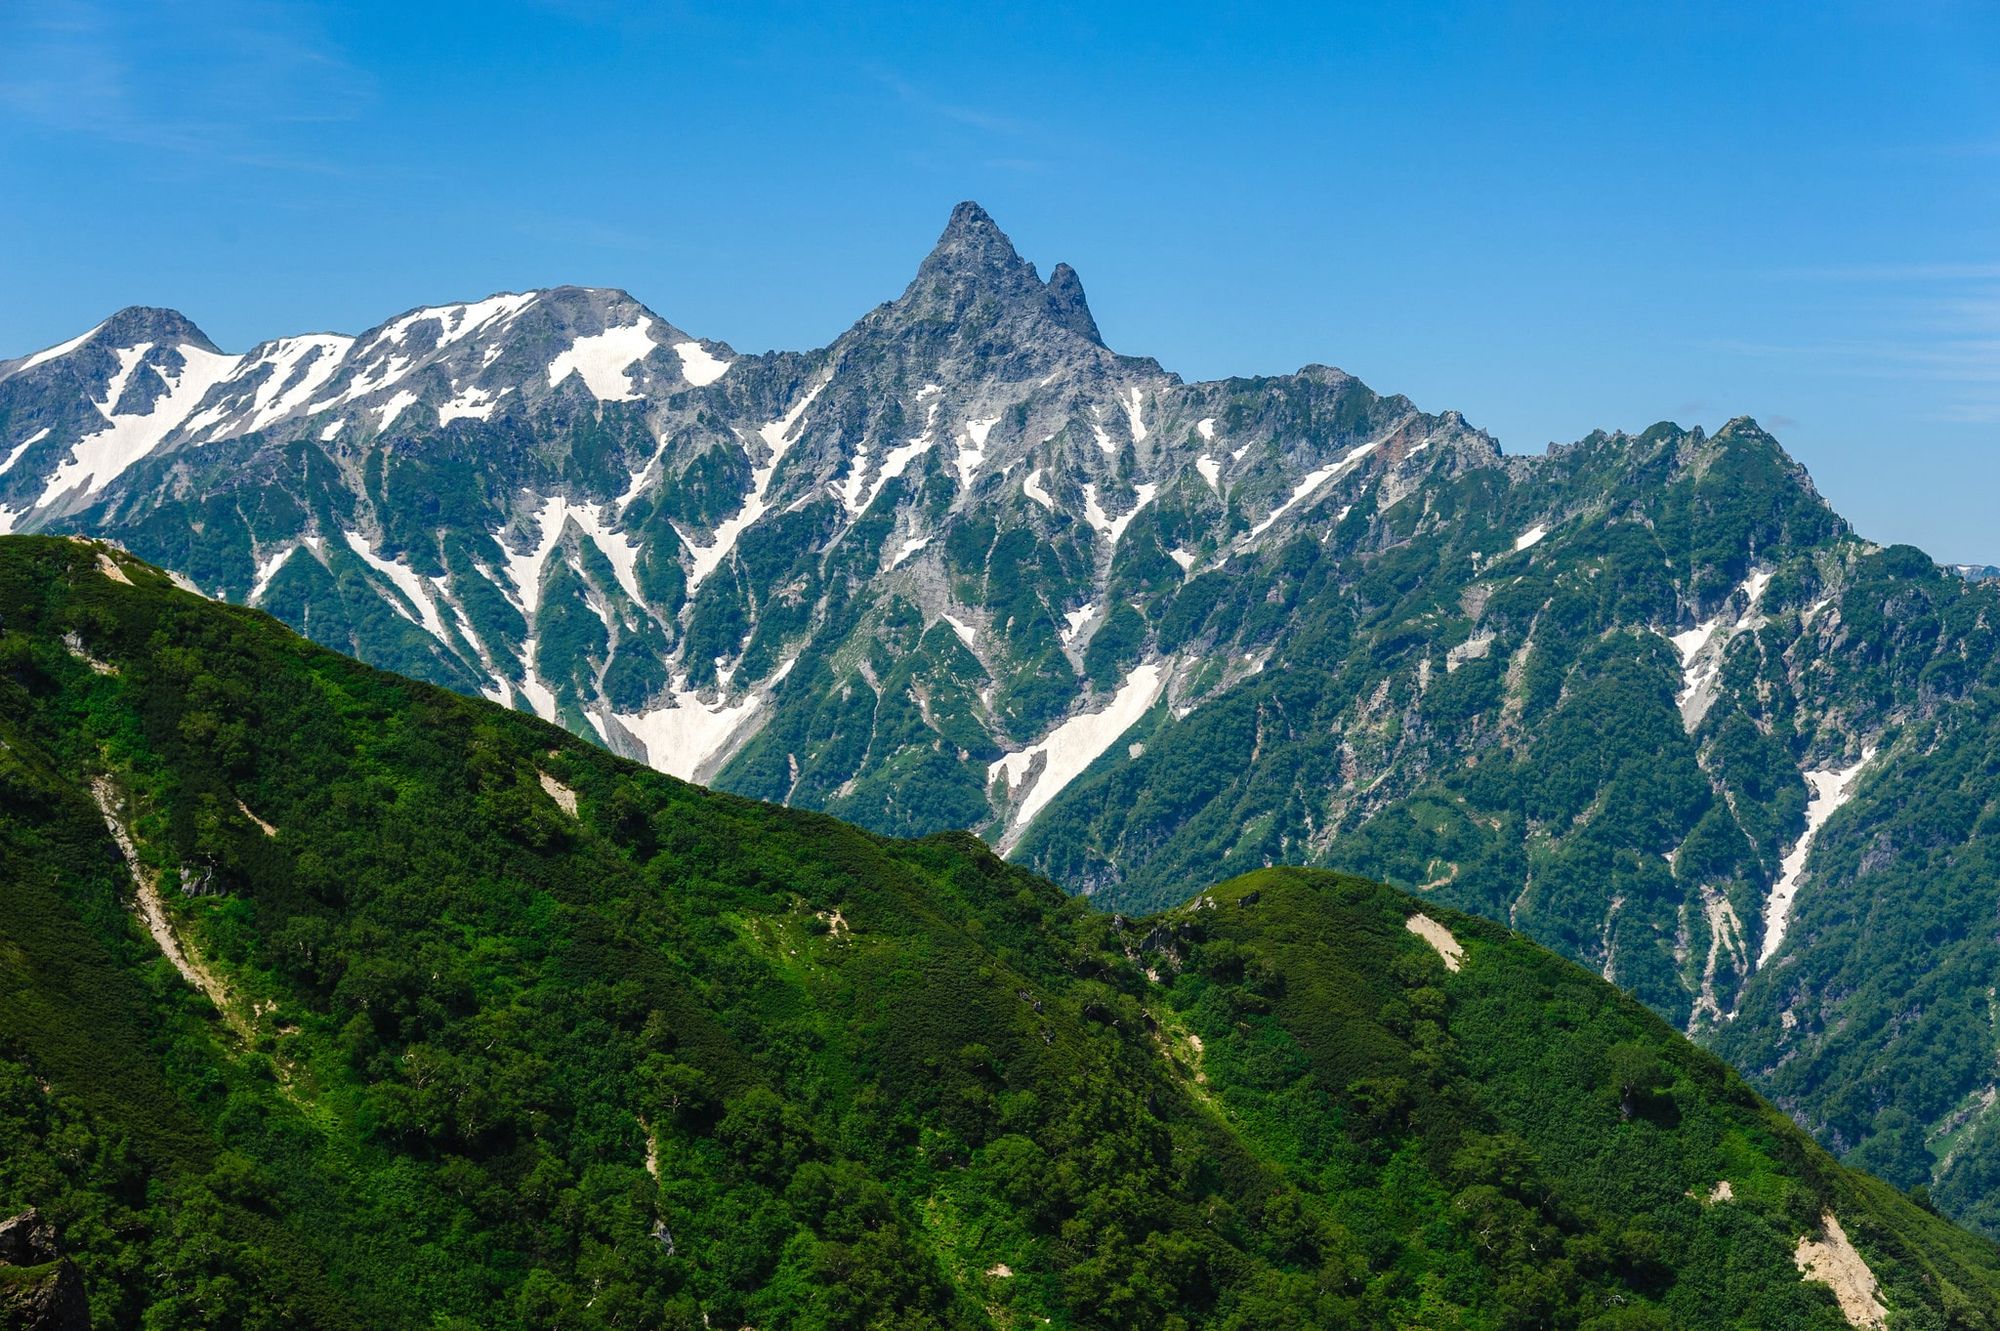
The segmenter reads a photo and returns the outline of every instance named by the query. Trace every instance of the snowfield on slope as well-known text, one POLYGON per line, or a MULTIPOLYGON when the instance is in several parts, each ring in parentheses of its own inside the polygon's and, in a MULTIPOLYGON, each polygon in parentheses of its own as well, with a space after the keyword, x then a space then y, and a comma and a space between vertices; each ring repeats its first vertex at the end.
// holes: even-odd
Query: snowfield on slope
POLYGON ((1159 695, 1168 674, 1159 661, 1135 666, 1104 710, 1071 716, 1035 745, 1003 756, 989 766, 988 782, 1004 779, 1008 795, 1018 799, 1008 823, 1011 835, 1001 843, 1005 849, 1045 806, 1147 712, 1159 695), (1039 772, 1033 771, 1037 758, 1044 762, 1039 772))
POLYGON ((630 369, 656 349, 651 333, 651 320, 643 317, 633 324, 575 338, 570 347, 555 357, 547 369, 549 386, 555 387, 572 374, 578 374, 592 394, 602 401, 637 400, 641 395, 632 382, 630 369))
POLYGON ((1873 757, 1876 750, 1867 748, 1858 762, 1840 771, 1809 771, 1804 774, 1809 790, 1805 830, 1782 862, 1780 875, 1767 900, 1764 912, 1764 936, 1757 960, 1759 968, 1768 962, 1781 947, 1799 890, 1808 856, 1818 835, 1829 819, 1852 798, 1859 774, 1873 757))

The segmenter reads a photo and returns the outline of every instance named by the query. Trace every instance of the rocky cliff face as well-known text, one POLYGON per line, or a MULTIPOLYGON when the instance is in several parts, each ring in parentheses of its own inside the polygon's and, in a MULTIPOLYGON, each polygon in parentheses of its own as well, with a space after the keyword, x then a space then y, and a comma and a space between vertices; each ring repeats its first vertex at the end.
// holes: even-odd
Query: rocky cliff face
POLYGON ((20 1331, 89 1331, 89 1310, 82 1279, 76 1265, 65 1255, 54 1226, 34 1208, 0 1221, 0 1323, 20 1331))
POLYGON ((1189 576, 1241 552, 1276 543, 1326 504, 1437 442, 1437 458, 1498 460, 1491 443, 1454 416, 1430 417, 1322 367, 1276 380, 1194 385, 1102 345, 1076 273, 1064 265, 1045 283, 978 206, 961 205, 907 290, 818 353, 745 356, 686 335, 618 292, 561 289, 413 311, 360 336, 296 336, 228 357, 170 311, 125 311, 71 345, 0 366, 0 433, 11 452, 0 478, 0 525, 109 534, 218 595, 264 607, 317 638, 394 668, 533 710, 669 771, 841 811, 890 830, 1021 825, 1106 745, 1054 739, 1065 719, 1213 691, 1160 652, 1152 624, 1189 576))

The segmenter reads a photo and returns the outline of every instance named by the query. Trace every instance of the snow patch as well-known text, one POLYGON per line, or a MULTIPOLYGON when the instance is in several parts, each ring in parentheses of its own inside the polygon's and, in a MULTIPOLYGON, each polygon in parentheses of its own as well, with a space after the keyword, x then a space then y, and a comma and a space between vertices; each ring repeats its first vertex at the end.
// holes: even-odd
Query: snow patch
POLYGON ((507 546, 500 532, 494 532, 494 539, 501 549, 504 569, 515 590, 515 600, 526 615, 533 618, 539 607, 543 574, 547 559, 559 542, 569 505, 560 497, 547 498, 535 515, 536 541, 526 553, 517 553, 507 546))
POLYGON ((1168 552, 1170 556, 1185 574, 1190 572, 1197 560, 1196 552, 1182 548, 1176 548, 1168 552))
POLYGON ((1024 478, 1023 487, 1024 494, 1030 499, 1050 511, 1054 510, 1053 499, 1043 486, 1042 481, 1044 470, 1038 467, 1034 469, 1024 478))
POLYGON ((1548 530, 1545 525, 1538 524, 1519 536, 1516 540, 1513 547, 1515 551, 1522 551, 1533 547, 1546 537, 1548 530))
POLYGON ((976 630, 972 625, 960 620, 948 612, 943 612, 940 617, 947 623, 969 651, 976 653, 976 630))
POLYGON ((1781 946, 1800 885, 1809 852, 1823 826, 1852 796, 1858 774, 1873 757, 1876 750, 1867 747, 1858 763, 1840 771, 1809 771, 1804 774, 1809 790, 1805 830, 1781 863, 1780 875, 1764 907, 1764 936, 1756 963, 1761 967, 1768 962, 1781 946))
MULTIPOLYGON (((935 440, 927 434, 891 449, 885 454, 872 483, 867 485, 865 495, 859 495, 868 450, 865 444, 859 449, 842 495, 844 504, 855 514, 865 512, 874 502, 888 482, 903 474, 913 459, 933 448, 935 440)), ((963 470, 964 458, 961 454, 960 465, 963 470)))
POLYGON ((445 625, 427 586, 429 580, 401 562, 384 559, 373 550, 363 535, 357 531, 348 530, 343 533, 350 548, 367 564, 388 579, 416 609, 415 617, 399 603, 391 599, 391 604, 400 613, 418 623, 441 642, 448 641, 445 625))
POLYGON ((1677 697, 1685 727, 1691 734, 1699 725, 1713 701, 1714 686, 1718 680, 1728 645, 1736 634, 1759 627, 1764 622, 1758 613, 1761 599, 1773 576, 1768 570, 1753 571, 1725 605, 1724 612, 1694 628, 1669 637, 1683 661, 1683 688, 1677 697), (1731 621, 1726 608, 1740 598, 1745 602, 1743 612, 1731 621))
POLYGON ((1097 409, 1093 409, 1094 415, 1091 427, 1097 445, 1101 451, 1108 455, 1116 455, 1117 447, 1104 428, 1101 419, 1101 413, 1097 413, 1097 409))
POLYGON ((1220 483, 1221 465, 1217 459, 1205 454, 1197 459, 1195 465, 1198 472, 1213 490, 1220 494, 1220 483))
POLYGON ((440 350, 493 325, 505 323, 537 300, 539 292, 498 294, 476 302, 417 309, 391 322, 364 348, 364 353, 374 351, 385 343, 400 347, 414 328, 424 322, 434 320, 441 325, 433 350, 440 350))
POLYGON ((892 561, 892 567, 897 567, 930 544, 930 536, 919 536, 906 539, 901 545, 892 561))
POLYGON ((412 390, 401 389, 391 396, 388 402, 379 409, 378 432, 387 430, 390 426, 408 407, 416 404, 420 396, 412 390))
POLYGON ((31 355, 0 377, 11 377, 50 361, 67 355, 83 346, 104 326, 101 322, 84 333, 69 340, 31 355))
POLYGON ((1215 422, 1213 418, 1203 418, 1197 421, 1196 428, 1199 435, 1206 442, 1213 442, 1215 437, 1215 422))
POLYGON ((1128 396, 1119 402, 1127 415, 1132 441, 1136 443, 1143 442, 1148 432, 1141 415, 1142 395, 1141 391, 1136 385, 1129 389, 1128 396))
POLYGON ((274 555, 268 556, 257 565, 252 586, 246 599, 246 604, 255 606, 259 602, 278 572, 289 558, 299 547, 295 545, 282 546, 274 555))
POLYGON ((1068 646, 1074 642, 1087 624, 1098 614, 1098 606, 1094 603, 1089 603, 1065 613, 1066 627, 1059 633, 1064 646, 1068 646))
POLYGON ((690 340, 674 344, 673 349, 680 358, 683 376, 690 384, 699 387, 709 385, 720 379, 728 371, 731 363, 717 358, 697 342, 690 340))
POLYGON ((579 337, 552 361, 547 371, 550 388, 557 386, 573 373, 580 375, 589 391, 601 401, 626 401, 638 399, 641 395, 631 382, 630 368, 656 349, 651 334, 651 320, 643 316, 633 324, 579 337))
MULTIPOLYGON (((566 524, 572 522, 588 537, 611 566, 616 581, 634 605, 645 605, 635 574, 640 551, 629 535, 612 529, 607 506, 573 504, 558 495, 545 499, 535 515, 535 544, 525 553, 517 553, 507 546, 499 531, 493 534, 503 553, 506 571, 522 611, 531 618, 539 609, 543 576, 548 558, 559 543, 566 524)), ((603 607, 593 607, 601 617, 610 622, 603 607)))
POLYGON ((51 433, 50 427, 44 427, 11 449, 4 461, 0 461, 0 476, 9 471, 26 451, 45 438, 51 433))
POLYGON ((969 489, 972 479, 984 461, 986 441, 993 426, 998 423, 998 418, 986 418, 965 421, 965 441, 961 443, 955 462, 960 478, 961 489, 969 489))
POLYGON ((870 449, 865 441, 859 445, 849 465, 849 469, 845 479, 835 490, 843 505, 850 513, 857 514, 862 511, 861 495, 866 483, 866 472, 870 449))
POLYGON ((355 339, 339 334, 311 334, 278 339, 256 348, 231 372, 225 388, 258 377, 246 405, 240 389, 223 397, 185 422, 189 434, 204 432, 235 417, 229 434, 243 434, 265 429, 303 407, 332 379, 345 363, 355 339))
POLYGON ((267 355, 274 368, 253 396, 253 414, 245 429, 252 432, 265 428, 306 405, 337 372, 355 339, 333 333, 282 339, 272 345, 267 355))
POLYGON ((116 349, 114 353, 118 359, 118 367, 107 384, 105 398, 95 404, 103 416, 108 420, 114 419, 116 405, 121 400, 132 377, 155 344, 151 342, 143 342, 131 347, 116 349))
MULTIPOLYGON (((188 417, 215 385, 223 381, 239 363, 238 357, 207 351, 188 343, 176 348, 184 363, 173 379, 161 374, 166 387, 147 414, 108 415, 109 427, 76 442, 68 459, 55 470, 34 507, 45 506, 80 485, 84 496, 101 491, 125 470, 145 457, 188 417)), ((116 407, 117 396, 108 398, 106 408, 116 407)))
POLYGON ((582 505, 565 505, 568 515, 591 540, 613 569, 615 579, 633 604, 644 605, 636 575, 636 566, 641 552, 628 534, 612 530, 608 521, 608 510, 600 506, 582 505))
POLYGON ((441 427, 456 419, 467 418, 483 421, 489 419, 497 408, 500 399, 507 390, 491 391, 474 385, 438 407, 438 423, 441 427))
POLYGON ((1133 668, 1103 711, 1073 715, 1033 746, 1004 756, 989 766, 988 781, 1003 780, 1007 797, 1018 799, 1007 822, 1014 838, 1061 791, 1145 715, 1159 695, 1167 675, 1160 662, 1150 662, 1133 668))
POLYGON ((1115 546, 1132 519, 1153 500, 1158 490, 1157 484, 1148 482, 1135 486, 1135 503, 1131 510, 1116 518, 1109 517, 1099 504, 1095 483, 1084 485, 1086 507, 1086 522, 1106 538, 1109 545, 1115 546))
POLYGON ((704 703, 682 678, 675 682, 666 705, 635 714, 614 713, 614 719, 632 733, 644 749, 648 765, 683 780, 692 780, 713 757, 722 752, 736 731, 761 706, 757 694, 748 694, 735 704, 704 703))
POLYGON ((520 659, 523 669, 523 680, 520 686, 521 695, 531 706, 535 714, 545 720, 556 721, 558 709, 553 692, 539 677, 534 664, 538 649, 538 638, 532 636, 523 641, 520 659))
POLYGON ((758 434, 769 450, 769 457, 763 465, 753 468, 751 489, 738 512, 718 525, 710 544, 702 547, 682 534, 692 560, 688 586, 689 596, 720 565, 744 530, 760 519, 767 510, 767 494, 778 465, 795 440, 805 411, 829 381, 822 380, 780 418, 761 427, 758 434))
POLYGON ((1290 496, 1250 530, 1249 537, 1254 538, 1270 528, 1279 518, 1296 507, 1329 481, 1351 470, 1382 444, 1380 439, 1358 446, 1338 461, 1309 473, 1297 485, 1290 496))

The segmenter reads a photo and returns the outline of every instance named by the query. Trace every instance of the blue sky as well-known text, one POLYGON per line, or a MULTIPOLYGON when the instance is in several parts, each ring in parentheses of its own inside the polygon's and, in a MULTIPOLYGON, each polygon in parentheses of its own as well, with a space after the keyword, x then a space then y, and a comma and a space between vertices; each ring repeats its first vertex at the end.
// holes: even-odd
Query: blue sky
POLYGON ((1433 410, 1455 406, 1514 451, 1665 418, 1711 427, 1745 412, 1775 431, 1866 536, 1915 542, 1942 559, 2000 561, 2000 13, 1992 4, 1548 4, 1015 7, 1001 14, 943 5, 285 4, 37 1, 0 7, 0 356, 59 342, 126 303, 176 306, 229 349, 308 328, 360 329, 413 305, 567 281, 624 287, 680 326, 748 350, 819 345, 903 285, 958 198, 980 199, 1045 273, 1059 259, 1078 267, 1107 340, 1195 379, 1331 362, 1433 410))

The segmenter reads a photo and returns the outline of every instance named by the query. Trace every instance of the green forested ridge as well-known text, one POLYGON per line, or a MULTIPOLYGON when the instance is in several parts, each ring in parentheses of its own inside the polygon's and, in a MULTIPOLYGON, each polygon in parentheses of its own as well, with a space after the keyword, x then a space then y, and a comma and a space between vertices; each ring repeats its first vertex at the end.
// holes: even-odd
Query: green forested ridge
POLYGON ((1725 1068, 1598 979, 1489 923, 1427 904, 1464 950, 1460 971, 1408 929, 1411 898, 1356 878, 1276 869, 1239 878, 1151 920, 1103 916, 961 835, 891 842, 818 816, 710 793, 621 761, 547 724, 370 669, 302 641, 261 615, 185 595, 139 562, 75 541, 5 537, 0 556, 0 1212, 38 1205, 61 1225, 102 1325, 408 1327, 1504 1326, 1847 1326, 1826 1286, 1799 1280, 1792 1250, 1832 1213, 1868 1263, 1895 1326, 2000 1326, 2000 1252, 1825 1154, 1725 1068), (133 885, 90 791, 99 776, 193 963, 224 987, 225 1020, 177 973, 132 914, 133 885))

